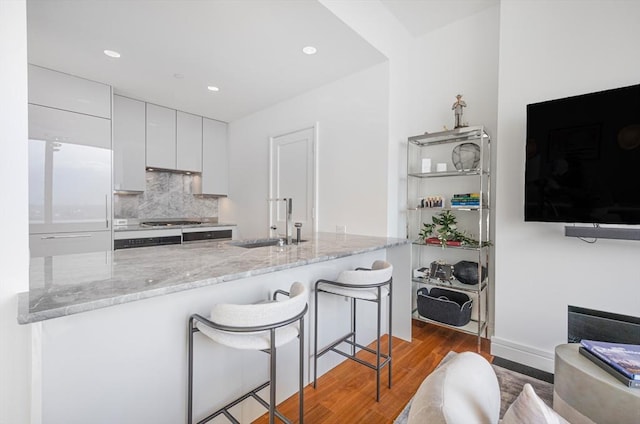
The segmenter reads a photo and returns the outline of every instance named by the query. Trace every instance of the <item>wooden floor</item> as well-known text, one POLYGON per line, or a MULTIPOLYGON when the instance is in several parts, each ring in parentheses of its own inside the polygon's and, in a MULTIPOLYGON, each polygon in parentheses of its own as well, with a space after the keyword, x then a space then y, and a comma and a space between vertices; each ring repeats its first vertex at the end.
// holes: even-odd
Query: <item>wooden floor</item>
MULTIPOLYGON (((414 320, 412 328, 413 339, 411 343, 393 338, 392 389, 388 388, 387 369, 381 375, 381 387, 380 402, 375 401, 375 375, 374 371, 353 361, 345 361, 318 379, 317 390, 310 385, 304 390, 305 412, 304 419, 307 424, 368 423, 368 424, 391 423, 412 397, 423 380, 449 351, 461 352, 466 351, 477 352, 477 338, 471 335, 414 320)), ((280 412, 293 421, 298 422, 298 398, 296 394, 279 405, 280 412)), ((492 362, 488 340, 483 339, 481 354, 492 362)), ((268 424, 268 416, 264 415, 253 422, 257 424, 268 424)), ((386 351, 387 339, 385 335, 383 351, 386 351)), ((366 353, 362 357, 370 360, 366 353)))

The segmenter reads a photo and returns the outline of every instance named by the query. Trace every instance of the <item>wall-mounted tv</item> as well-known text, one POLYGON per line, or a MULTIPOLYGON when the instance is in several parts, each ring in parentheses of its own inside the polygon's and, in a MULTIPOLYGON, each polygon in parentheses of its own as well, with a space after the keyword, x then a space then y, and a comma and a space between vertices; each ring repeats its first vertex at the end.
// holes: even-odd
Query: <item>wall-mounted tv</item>
POLYGON ((527 105, 527 123, 525 189, 525 221, 608 224, 640 224, 640 84, 610 90, 541 102, 527 105))

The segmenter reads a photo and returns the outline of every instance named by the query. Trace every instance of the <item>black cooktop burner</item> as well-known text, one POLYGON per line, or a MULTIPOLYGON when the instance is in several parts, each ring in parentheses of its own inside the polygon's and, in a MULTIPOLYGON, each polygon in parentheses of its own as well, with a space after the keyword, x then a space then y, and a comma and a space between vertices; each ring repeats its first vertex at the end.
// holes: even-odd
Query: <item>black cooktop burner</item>
POLYGON ((146 226, 154 226, 152 227, 161 226, 163 227, 167 226, 171 226, 194 225, 198 225, 203 223, 201 221, 189 220, 176 220, 172 221, 160 221, 142 222, 141 225, 146 226))

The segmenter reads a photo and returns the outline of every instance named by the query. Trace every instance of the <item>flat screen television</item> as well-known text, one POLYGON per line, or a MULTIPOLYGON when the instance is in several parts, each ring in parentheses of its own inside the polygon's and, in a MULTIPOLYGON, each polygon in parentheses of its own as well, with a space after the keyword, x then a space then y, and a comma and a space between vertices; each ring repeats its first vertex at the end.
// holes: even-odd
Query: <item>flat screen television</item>
POLYGON ((527 126, 525 178, 525 221, 606 224, 640 224, 640 85, 619 88, 527 105, 527 126))

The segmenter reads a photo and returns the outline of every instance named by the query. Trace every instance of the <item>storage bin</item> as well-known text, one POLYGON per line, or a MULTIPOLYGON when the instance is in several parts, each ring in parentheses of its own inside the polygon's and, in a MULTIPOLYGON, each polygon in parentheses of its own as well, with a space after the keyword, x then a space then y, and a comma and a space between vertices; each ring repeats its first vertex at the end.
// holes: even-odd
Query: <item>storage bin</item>
POLYGON ((464 326, 470 321, 471 317, 472 301, 467 294, 442 288, 435 287, 430 290, 427 288, 420 288, 417 292, 417 305, 419 315, 432 320, 455 326, 464 326))

